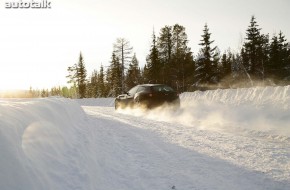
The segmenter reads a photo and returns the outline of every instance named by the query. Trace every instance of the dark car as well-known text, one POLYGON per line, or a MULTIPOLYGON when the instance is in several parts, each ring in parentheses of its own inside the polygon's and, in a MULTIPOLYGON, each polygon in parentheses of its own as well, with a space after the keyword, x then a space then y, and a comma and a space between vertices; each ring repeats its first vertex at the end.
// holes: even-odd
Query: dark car
POLYGON ((124 94, 119 95, 115 100, 115 109, 122 108, 126 108, 128 107, 133 108, 140 107, 148 109, 150 109, 166 104, 175 108, 179 108, 180 104, 180 101, 178 93, 168 86, 163 84, 142 84, 134 87, 124 94))

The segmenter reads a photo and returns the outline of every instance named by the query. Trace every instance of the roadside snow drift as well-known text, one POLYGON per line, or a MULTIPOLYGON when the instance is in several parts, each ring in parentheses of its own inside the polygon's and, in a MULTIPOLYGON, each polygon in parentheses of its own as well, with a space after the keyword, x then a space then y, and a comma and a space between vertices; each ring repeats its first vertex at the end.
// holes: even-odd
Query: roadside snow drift
MULTIPOLYGON (((73 189, 73 187, 82 186, 76 178, 87 179, 87 172, 83 165, 86 160, 81 157, 88 154, 77 137, 84 128, 83 122, 85 118, 85 114, 78 104, 73 101, 62 99, 51 99, 24 99, 20 100, 14 99, 8 100, 4 99, 0 100, 0 148, 1 155, 0 160, 0 189, 7 190, 15 190, 66 189, 73 189), (78 160, 73 160, 72 155, 79 154, 78 160)), ((88 182, 87 189, 90 188, 88 182)))
POLYGON ((0 190, 113 190, 172 189, 182 190, 221 189, 245 189, 275 189, 286 190, 290 189, 290 87, 286 87, 274 87, 222 90, 188 93, 181 94, 181 109, 174 111, 161 108, 145 112, 138 110, 114 110, 114 98, 109 98, 74 100, 59 98, 31 99, 0 99, 0 190))

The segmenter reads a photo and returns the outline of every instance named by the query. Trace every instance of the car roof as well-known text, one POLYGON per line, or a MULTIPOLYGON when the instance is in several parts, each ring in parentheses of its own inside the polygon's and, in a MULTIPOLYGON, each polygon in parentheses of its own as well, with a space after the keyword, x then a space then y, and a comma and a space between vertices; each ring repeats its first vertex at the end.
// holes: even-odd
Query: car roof
POLYGON ((141 84, 137 86, 149 86, 150 87, 155 86, 166 85, 164 84, 141 84))

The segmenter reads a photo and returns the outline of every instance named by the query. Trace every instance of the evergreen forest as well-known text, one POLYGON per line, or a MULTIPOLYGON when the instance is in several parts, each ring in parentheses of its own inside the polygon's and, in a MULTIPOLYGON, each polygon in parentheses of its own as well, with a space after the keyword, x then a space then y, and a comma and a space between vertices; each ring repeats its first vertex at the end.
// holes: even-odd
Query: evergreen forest
POLYGON ((189 40, 186 33, 186 28, 178 24, 162 27, 157 35, 153 29, 151 39, 151 46, 146 58, 146 64, 142 66, 139 65, 139 61, 128 39, 118 38, 114 44, 109 64, 106 68, 102 65, 91 73, 87 73, 85 66, 85 58, 80 54, 76 64, 69 67, 67 76, 69 87, 53 88, 50 92, 43 90, 37 94, 43 97, 50 95, 60 95, 65 97, 78 98, 114 97, 128 90, 138 84, 147 83, 159 83, 168 84, 180 93, 185 91, 208 90, 222 88, 243 88, 264 85, 290 85, 290 45, 281 30, 278 34, 269 35, 261 33, 261 29, 256 20, 255 16, 252 16, 248 27, 245 33, 245 38, 240 50, 234 52, 229 48, 226 52, 221 52, 212 39, 209 26, 205 24, 201 32, 199 47, 199 51, 194 55, 188 44, 189 40))

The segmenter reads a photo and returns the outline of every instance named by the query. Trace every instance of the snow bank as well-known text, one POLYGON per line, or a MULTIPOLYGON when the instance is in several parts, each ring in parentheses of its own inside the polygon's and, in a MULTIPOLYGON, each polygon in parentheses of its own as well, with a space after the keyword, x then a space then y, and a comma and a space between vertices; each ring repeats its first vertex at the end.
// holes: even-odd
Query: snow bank
POLYGON ((218 102, 225 104, 229 104, 238 106, 239 105, 251 105, 260 106, 260 107, 269 105, 277 107, 277 106, 284 109, 290 109, 290 86, 286 86, 284 87, 257 87, 253 88, 231 89, 224 89, 204 91, 188 92, 182 93, 180 97, 184 103, 188 103, 192 101, 192 100, 197 101, 206 101, 207 103, 218 102))
POLYGON ((0 150, 1 154, 0 161, 0 187, 4 190, 40 190, 51 189, 58 190, 73 189, 72 185, 81 186, 86 184, 79 182, 84 181, 88 178, 82 175, 82 164, 77 162, 87 161, 80 156, 76 160, 72 159, 81 155, 85 149, 79 148, 82 144, 76 134, 81 135, 80 131, 83 123, 86 117, 84 112, 78 104, 71 100, 56 98, 48 99, 0 99, 0 150))

